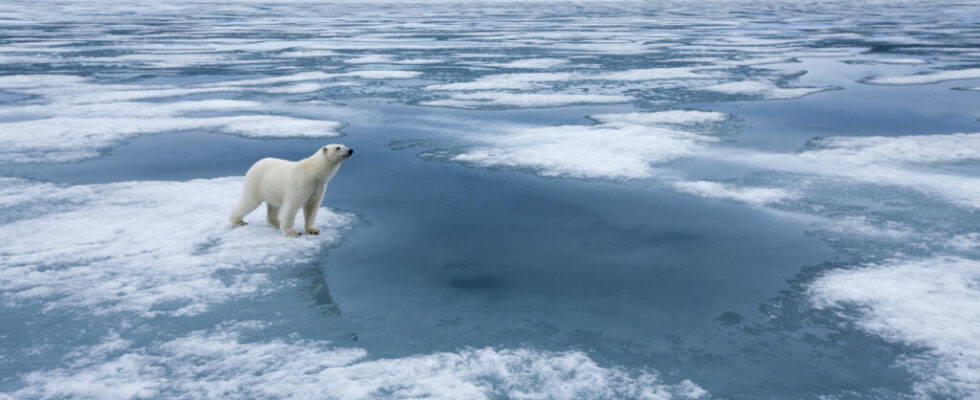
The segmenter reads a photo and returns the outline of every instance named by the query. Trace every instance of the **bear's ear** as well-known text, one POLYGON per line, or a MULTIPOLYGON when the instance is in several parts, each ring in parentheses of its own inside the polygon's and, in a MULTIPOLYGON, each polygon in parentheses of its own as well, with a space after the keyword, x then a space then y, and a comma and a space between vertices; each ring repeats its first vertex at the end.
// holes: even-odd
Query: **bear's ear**
POLYGON ((329 148, 327 147, 329 146, 324 146, 322 149, 323 153, 328 153, 329 148))

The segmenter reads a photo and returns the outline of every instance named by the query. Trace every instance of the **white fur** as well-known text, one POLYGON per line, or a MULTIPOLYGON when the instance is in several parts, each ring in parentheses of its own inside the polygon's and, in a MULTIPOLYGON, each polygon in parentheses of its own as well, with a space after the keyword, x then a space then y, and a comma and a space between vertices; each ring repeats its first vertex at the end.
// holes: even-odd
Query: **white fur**
POLYGON ((320 232, 313 224, 328 183, 342 164, 353 152, 343 145, 333 144, 323 147, 310 157, 296 162, 272 158, 265 158, 255 163, 246 173, 243 194, 229 218, 233 226, 246 225, 242 218, 253 211, 264 201, 267 205, 267 222, 271 225, 279 228, 285 237, 300 236, 293 229, 293 223, 300 207, 304 209, 305 233, 316 235, 320 232))

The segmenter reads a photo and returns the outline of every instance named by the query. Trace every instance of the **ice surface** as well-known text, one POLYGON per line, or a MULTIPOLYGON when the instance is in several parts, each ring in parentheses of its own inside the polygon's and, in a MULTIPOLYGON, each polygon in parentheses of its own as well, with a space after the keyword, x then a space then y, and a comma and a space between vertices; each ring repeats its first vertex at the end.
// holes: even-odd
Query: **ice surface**
POLYGON ((589 117, 600 122, 609 123, 627 123, 647 126, 670 125, 690 125, 723 122, 730 118, 729 114, 711 111, 687 110, 672 110, 668 111, 603 114, 596 114, 589 117))
POLYGON ((426 90, 476 90, 499 89, 532 89, 542 87, 541 83, 550 82, 562 82, 582 80, 587 81, 639 81, 677 79, 703 79, 711 76, 694 72, 694 68, 650 68, 590 74, 563 72, 543 73, 545 72, 531 73, 497 74, 485 76, 473 81, 427 86, 426 90))
POLYGON ((5 210, 27 210, 25 217, 0 226, 0 237, 6 243, 0 251, 0 295, 8 306, 41 301, 46 309, 61 308, 96 314, 124 312, 145 316, 164 315, 194 315, 207 310, 210 305, 247 295, 253 295, 277 286, 266 278, 267 269, 279 265, 292 265, 312 261, 320 247, 337 241, 353 217, 322 209, 317 220, 322 233, 319 237, 283 238, 278 230, 264 223, 264 207, 245 219, 253 224, 237 229, 230 229, 227 217, 241 192, 241 178, 224 178, 183 182, 130 182, 96 185, 62 186, 5 178, 0 193, 0 206, 5 210))
POLYGON ((914 85, 929 84, 952 80, 976 79, 980 79, 980 68, 967 68, 969 69, 949 70, 938 71, 912 75, 890 76, 879 76, 868 79, 867 83, 890 85, 914 85))
POLYGON ((830 89, 828 88, 804 87, 786 88, 782 88, 768 82, 756 81, 739 81, 707 86, 702 88, 705 90, 734 95, 744 95, 764 98, 765 99, 789 99, 802 97, 830 89))
MULTIPOLYGON (((211 130, 251 137, 336 137, 342 124, 338 122, 279 115, 264 114, 270 107, 259 102, 221 99, 158 101, 149 100, 234 90, 227 87, 178 88, 170 86, 152 86, 101 84, 73 76, 29 75, 16 75, 0 78, 0 86, 21 93, 39 96, 46 101, 42 104, 26 104, 0 109, 0 117, 11 119, 0 123, 0 162, 55 162, 74 161, 97 156, 100 150, 137 135, 189 130, 211 130), (188 114, 215 113, 241 113, 243 115, 192 116, 188 114)), ((272 91, 301 92, 315 89, 311 87, 274 87, 272 91)))
POLYGON ((494 64, 490 65, 503 68, 526 69, 547 69, 567 64, 569 60, 554 58, 534 58, 528 59, 516 60, 504 63, 494 64))
POLYGON ((911 135, 901 136, 841 136, 816 139, 810 142, 807 150, 801 154, 802 157, 815 158, 861 164, 897 163, 944 163, 980 160, 980 133, 961 133, 959 134, 911 135))
MULTIPOLYGON (((906 156, 892 155, 875 159, 876 149, 871 149, 867 157, 862 156, 862 152, 839 152, 805 151, 795 154, 787 154, 733 151, 726 154, 711 152, 713 155, 739 163, 772 171, 788 172, 810 176, 817 179, 831 179, 841 182, 853 182, 905 188, 938 197, 954 204, 971 209, 980 209, 980 180, 969 175, 920 168, 907 163, 922 159, 913 154, 906 156)), ((928 149, 931 142, 923 141, 920 155, 936 153, 928 149)), ((943 145, 941 139, 938 144, 943 145)))
POLYGON ((632 179, 655 176, 655 171, 651 165, 693 154, 701 143, 717 141, 717 137, 697 132, 674 129, 677 124, 716 121, 725 114, 684 110, 649 113, 602 114, 592 117, 601 123, 593 125, 567 125, 550 127, 518 128, 504 134, 480 137, 476 139, 491 146, 472 148, 452 157, 451 160, 484 167, 530 168, 543 176, 562 176, 580 178, 632 179))
POLYGON ((675 384, 663 384, 656 374, 649 372, 631 373, 619 368, 599 366, 581 351, 548 352, 525 349, 471 349, 398 358, 369 360, 362 349, 332 347, 325 341, 276 339, 261 341, 243 341, 242 332, 261 327, 262 322, 250 321, 245 323, 225 324, 206 331, 199 331, 145 348, 131 348, 130 342, 117 336, 108 337, 103 344, 77 352, 69 367, 29 373, 24 378, 30 386, 13 394, 20 398, 131 398, 136 397, 229 398, 352 399, 379 398, 475 399, 501 398, 596 399, 630 398, 656 400, 703 398, 707 392, 688 380, 675 384))
MULTIPOLYGON (((726 212, 786 217, 806 222, 807 236, 835 249, 835 263, 875 263, 822 275, 810 292, 816 305, 842 311, 865 335, 849 324, 809 331, 813 309, 801 306, 765 327, 808 354, 805 361, 829 366, 813 383, 778 393, 766 392, 790 375, 807 375, 793 369, 776 371, 754 360, 785 359, 783 343, 767 342, 765 334, 707 330, 684 337, 684 347, 657 346, 657 337, 639 341, 636 349, 611 350, 611 340, 575 341, 575 352, 535 349, 539 342, 527 335, 528 347, 406 351, 400 344, 364 343, 363 348, 393 346, 393 353, 417 355, 374 360, 362 349, 337 347, 308 330, 292 337, 261 331, 280 322, 222 324, 220 312, 239 300, 259 303, 290 283, 274 279, 273 270, 321 262, 324 245, 335 242, 352 217, 326 211, 324 237, 281 242, 275 229, 263 225, 261 209, 236 231, 223 226, 240 179, 57 186, 23 179, 0 180, 0 300, 16 323, 0 337, 38 348, 24 351, 0 347, 2 397, 706 397, 693 383, 663 383, 651 370, 631 366, 648 362, 670 365, 671 376, 687 374, 688 368, 716 378, 698 382, 733 398, 901 398, 911 381, 921 397, 976 398, 978 349, 965 332, 975 332, 979 134, 956 122, 969 110, 971 93, 946 92, 947 85, 917 88, 855 86, 854 83, 908 85, 977 78, 977 8, 972 2, 494 2, 371 1, 328 3, 308 1, 152 2, 0 1, 0 163, 77 161, 137 136, 184 130, 224 132, 248 137, 328 137, 336 135, 341 122, 324 120, 323 103, 357 114, 358 108, 384 108, 385 120, 438 121, 453 126, 453 137, 429 141, 428 123, 410 126, 400 138, 439 145, 429 153, 471 166, 527 170, 540 175, 615 180, 654 178, 596 188, 625 188, 644 200, 652 187, 743 204, 725 204, 726 212), (910 347, 900 359, 915 375, 910 379, 877 372, 867 381, 853 382, 855 365, 887 364, 876 349, 845 354, 833 361, 814 361, 875 335, 910 347), (852 95, 880 99, 838 121, 819 111, 838 107, 828 100, 852 95), (758 105, 749 101, 793 99, 841 86, 845 91, 788 103, 768 103, 787 114, 737 115, 758 105), (910 117, 888 109, 889 102, 957 99, 949 110, 930 104, 910 117), (111 330, 100 345, 77 320, 91 319, 111 330), (65 323, 65 336, 28 337, 34 327, 65 323), (714 335, 732 352, 715 356, 698 347, 714 335), (815 136, 938 132, 936 135, 830 137, 815 136), (789 118, 800 118, 787 132, 767 132, 789 118), (727 340, 760 342, 749 354, 727 340), (732 110, 733 114, 679 109, 687 107, 732 110), (497 110, 603 104, 550 110, 497 110), (815 333, 816 341, 796 341, 795 335, 815 333), (590 114, 595 124, 569 122, 590 114)), ((374 128, 351 119, 351 139, 378 142, 393 139, 380 134, 369 140, 357 134, 374 128)), ((378 315, 324 317, 333 322, 366 321, 378 315)), ((412 158, 376 152, 382 166, 412 158)), ((123 161, 116 157, 80 164, 80 169, 123 161)), ((684 197, 683 203, 707 208, 717 203, 684 197)), ((414 333, 371 332, 375 339, 414 333)), ((552 186, 576 188, 591 182, 563 182, 552 186)), ((599 230, 627 230, 612 222, 599 230)), ((746 328, 759 321, 744 312, 746 328)), ((782 296, 800 297, 798 285, 782 296)), ((790 282, 813 279, 807 271, 790 282)))
POLYGON ((923 353, 913 353, 903 358, 902 363, 927 380, 915 384, 916 391, 925 398, 936 396, 969 399, 980 399, 980 343, 975 338, 980 326, 980 261, 954 257, 937 257, 924 259, 894 260, 851 270, 835 270, 817 280, 810 289, 814 304, 822 309, 830 307, 846 310, 860 327, 887 340, 926 349, 923 353))
POLYGON ((480 90, 503 89, 532 89, 542 87, 541 82, 566 81, 576 79, 578 75, 571 73, 517 73, 513 74, 502 74, 485 76, 473 81, 467 82, 462 82, 427 86, 425 90, 438 90, 442 91, 461 90, 480 90))
MULTIPOLYGON (((398 59, 390 55, 378 54, 369 54, 343 60, 344 63, 353 64, 397 64, 416 65, 433 64, 443 62, 438 59, 424 59, 420 58, 398 59)), ((417 74, 401 74, 403 75, 388 76, 385 78, 400 78, 417 76, 417 74)), ((375 76, 382 76, 380 73, 375 76)))
POLYGON ((884 64, 889 64, 912 65, 927 64, 928 62, 924 60, 916 58, 876 58, 873 62, 884 64))
POLYGON ((594 94, 570 94, 556 93, 550 94, 536 93, 486 92, 475 92, 471 93, 454 93, 447 99, 427 101, 421 104, 432 106, 443 106, 463 108, 476 108, 490 106, 546 107, 551 107, 578 104, 588 104, 621 103, 630 101, 635 98, 629 96, 594 94))
POLYGON ((675 68, 658 68, 638 69, 598 74, 591 76, 584 76, 580 79, 619 81, 667 80, 668 79, 702 79, 710 77, 710 75, 694 72, 694 68, 680 67, 675 68))
POLYGON ((704 181, 689 181, 687 182, 677 182, 672 185, 677 189, 682 192, 703 197, 732 200, 752 204, 761 204, 776 203, 788 200, 799 198, 799 194, 780 188, 752 187, 743 187, 728 185, 716 182, 704 181))

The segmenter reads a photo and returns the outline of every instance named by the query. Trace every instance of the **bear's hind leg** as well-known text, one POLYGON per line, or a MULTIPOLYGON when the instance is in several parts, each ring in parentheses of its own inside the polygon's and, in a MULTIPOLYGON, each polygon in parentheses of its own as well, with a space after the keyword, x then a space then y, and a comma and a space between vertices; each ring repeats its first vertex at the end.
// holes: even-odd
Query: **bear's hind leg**
POLYGON ((279 219, 279 208, 267 203, 267 223, 274 227, 279 228, 280 224, 279 219))
POLYGON ((261 203, 261 199, 244 194, 234 209, 229 219, 233 227, 246 225, 242 218, 255 210, 261 203))

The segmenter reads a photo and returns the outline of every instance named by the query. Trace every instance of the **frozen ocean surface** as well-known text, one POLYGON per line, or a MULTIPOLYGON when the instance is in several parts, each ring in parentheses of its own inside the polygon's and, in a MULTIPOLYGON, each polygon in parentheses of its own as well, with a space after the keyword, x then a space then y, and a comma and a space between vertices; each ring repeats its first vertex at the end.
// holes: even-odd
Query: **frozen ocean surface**
POLYGON ((529 1, 164 1, 6 1, 0 3, 0 369, 0 399, 109 398, 767 399, 980 399, 980 20, 980 5, 969 1, 529 1), (264 224, 264 207, 246 218, 251 224, 232 231, 225 222, 248 165, 265 156, 297 159, 332 141, 357 150, 330 185, 319 220, 322 236, 286 239, 264 224))

